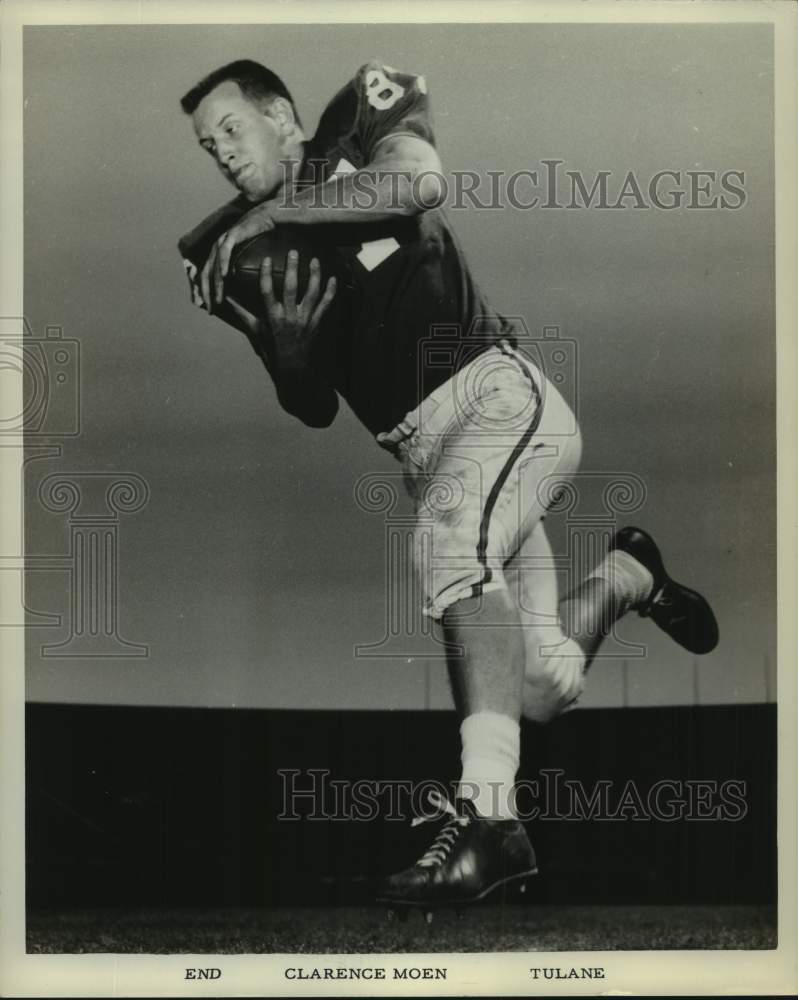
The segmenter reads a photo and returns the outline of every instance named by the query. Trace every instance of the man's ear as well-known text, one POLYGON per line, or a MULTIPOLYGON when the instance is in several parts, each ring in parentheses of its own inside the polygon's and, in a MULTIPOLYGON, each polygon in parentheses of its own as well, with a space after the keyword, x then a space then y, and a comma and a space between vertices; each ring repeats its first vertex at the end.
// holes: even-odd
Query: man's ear
POLYGON ((282 135, 287 135, 292 133, 296 127, 296 120, 293 108, 290 102, 281 97, 276 97, 270 103, 264 113, 274 120, 282 135))

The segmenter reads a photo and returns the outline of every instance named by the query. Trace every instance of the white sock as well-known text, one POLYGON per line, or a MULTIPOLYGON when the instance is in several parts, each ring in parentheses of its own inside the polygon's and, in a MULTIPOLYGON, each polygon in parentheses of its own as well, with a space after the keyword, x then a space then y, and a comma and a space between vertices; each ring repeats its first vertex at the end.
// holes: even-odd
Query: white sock
POLYGON ((590 573, 588 578, 600 578, 610 583, 619 606, 619 617, 633 608, 642 604, 650 597, 653 586, 653 577, 649 570, 629 553, 619 549, 612 549, 606 556, 600 565, 590 573))
POLYGON ((501 819, 515 819, 513 788, 520 759, 520 724, 507 716, 491 711, 481 711, 468 716, 462 723, 460 728, 462 744, 462 773, 458 793, 461 797, 472 801, 478 814, 486 818, 501 819))

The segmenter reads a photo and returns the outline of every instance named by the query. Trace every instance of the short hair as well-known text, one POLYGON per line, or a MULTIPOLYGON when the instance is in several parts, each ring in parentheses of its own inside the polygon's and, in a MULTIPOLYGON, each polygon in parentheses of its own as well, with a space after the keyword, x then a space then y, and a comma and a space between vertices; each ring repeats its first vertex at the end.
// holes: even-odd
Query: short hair
POLYGON ((220 84, 229 81, 237 83, 243 94, 249 99, 254 102, 282 97, 290 103, 297 123, 301 128, 301 122, 292 97, 288 89, 279 76, 261 64, 251 60, 238 60, 223 66, 207 75, 181 98, 181 107, 186 114, 192 114, 203 99, 220 84))

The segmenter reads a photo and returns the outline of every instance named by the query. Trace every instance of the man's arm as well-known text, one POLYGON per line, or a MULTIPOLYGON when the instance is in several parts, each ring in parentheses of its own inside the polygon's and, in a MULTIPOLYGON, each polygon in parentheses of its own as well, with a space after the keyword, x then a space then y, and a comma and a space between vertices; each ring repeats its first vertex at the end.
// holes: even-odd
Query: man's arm
POLYGON ((266 366, 272 375, 278 399, 283 408, 311 428, 324 428, 330 426, 337 414, 339 407, 337 393, 323 382, 305 365, 293 369, 279 366, 275 372, 270 362, 266 366))
POLYGON ((397 216, 411 216, 441 205, 445 194, 441 177, 442 168, 438 153, 428 141, 413 135, 388 135, 377 145, 369 163, 359 170, 333 177, 323 185, 290 192, 284 197, 258 206, 276 224, 304 224, 384 221, 397 216))
POLYGON ((203 270, 201 285, 204 297, 212 293, 216 302, 222 301, 224 293, 223 285, 235 246, 245 240, 273 229, 279 224, 295 224, 383 222, 391 218, 414 215, 439 206, 445 197, 440 158, 432 144, 414 134, 388 135, 378 143, 368 164, 359 170, 335 176, 322 185, 291 190, 279 198, 261 203, 248 212, 217 241, 203 270))
POLYGON ((330 425, 338 412, 338 398, 335 390, 322 380, 307 363, 308 351, 307 346, 334 297, 336 286, 335 278, 330 278, 323 293, 320 297, 320 265, 315 258, 311 263, 311 273, 307 291, 301 302, 296 302, 298 259, 293 251, 289 256, 285 277, 283 301, 279 302, 273 294, 270 259, 264 259, 260 273, 260 287, 264 302, 265 320, 259 319, 230 297, 225 299, 271 375, 281 406, 308 426, 322 428, 330 425))

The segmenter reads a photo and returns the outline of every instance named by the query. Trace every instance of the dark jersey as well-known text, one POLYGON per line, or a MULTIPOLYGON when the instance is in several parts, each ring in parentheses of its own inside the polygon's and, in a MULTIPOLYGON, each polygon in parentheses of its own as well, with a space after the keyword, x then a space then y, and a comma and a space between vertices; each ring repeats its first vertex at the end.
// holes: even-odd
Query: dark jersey
MULTIPOLYGON (((336 329, 317 339, 311 360, 315 372, 347 401, 353 411, 372 433, 390 430, 427 395, 480 352, 501 338, 513 341, 513 326, 491 308, 475 283, 443 212, 436 209, 377 223, 331 224, 339 278, 339 305, 336 329)), ((368 62, 325 108, 314 137, 307 143, 298 182, 319 185, 336 175, 368 166, 379 143, 390 136, 410 134, 435 144, 424 77, 402 73, 376 62, 368 62)), ((241 196, 215 213, 179 243, 192 279, 206 258, 214 240, 252 206, 241 196)))

